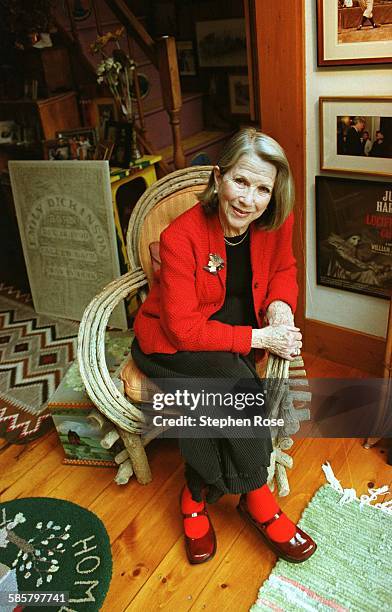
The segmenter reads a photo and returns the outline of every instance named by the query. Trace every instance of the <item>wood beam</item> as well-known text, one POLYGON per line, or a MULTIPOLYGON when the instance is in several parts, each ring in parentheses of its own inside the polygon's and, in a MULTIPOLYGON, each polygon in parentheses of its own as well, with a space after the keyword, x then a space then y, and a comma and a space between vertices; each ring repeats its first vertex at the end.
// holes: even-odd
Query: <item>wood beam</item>
POLYGON ((296 318, 296 322, 304 333, 305 304, 305 265, 306 259, 305 228, 305 182, 306 178, 305 137, 305 110, 306 106, 305 85, 305 13, 304 0, 267 0, 253 0, 252 12, 254 16, 257 51, 257 66, 259 86, 258 92, 261 121, 261 129, 279 142, 285 150, 294 176, 296 191, 296 204, 295 209, 296 219, 294 231, 294 250, 298 266, 299 297, 296 318))

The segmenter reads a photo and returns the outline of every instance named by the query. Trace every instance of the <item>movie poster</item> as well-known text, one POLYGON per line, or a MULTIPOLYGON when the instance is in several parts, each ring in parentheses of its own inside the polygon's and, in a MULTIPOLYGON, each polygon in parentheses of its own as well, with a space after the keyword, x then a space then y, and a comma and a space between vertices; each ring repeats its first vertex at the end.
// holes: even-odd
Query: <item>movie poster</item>
POLYGON ((316 181, 316 226, 317 248, 317 282, 322 285, 379 297, 388 298, 392 295, 392 183, 317 176, 316 181))

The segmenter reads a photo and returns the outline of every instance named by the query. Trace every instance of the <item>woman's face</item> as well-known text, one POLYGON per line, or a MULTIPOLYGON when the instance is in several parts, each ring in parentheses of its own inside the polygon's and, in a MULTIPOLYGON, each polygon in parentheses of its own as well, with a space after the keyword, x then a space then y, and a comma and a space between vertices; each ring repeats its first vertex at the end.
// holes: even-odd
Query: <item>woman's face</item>
POLYGON ((219 217, 225 236, 232 237, 244 233, 252 222, 261 216, 267 207, 272 195, 277 171, 273 164, 262 160, 256 155, 242 155, 237 162, 223 177, 218 166, 214 167, 215 182, 218 193, 219 205, 219 217))

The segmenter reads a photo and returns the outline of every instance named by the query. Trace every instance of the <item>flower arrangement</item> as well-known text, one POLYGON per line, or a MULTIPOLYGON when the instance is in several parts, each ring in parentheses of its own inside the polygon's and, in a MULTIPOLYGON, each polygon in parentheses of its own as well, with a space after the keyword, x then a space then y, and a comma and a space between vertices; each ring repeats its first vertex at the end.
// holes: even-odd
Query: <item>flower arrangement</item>
POLYGON ((121 49, 119 41, 124 33, 124 26, 113 33, 109 32, 102 36, 97 37, 96 41, 90 46, 92 53, 101 53, 102 60, 96 69, 97 77, 97 82, 108 86, 121 113, 125 116, 126 120, 131 122, 134 121, 132 103, 132 91, 134 83, 136 63, 121 49), (106 52, 106 48, 111 43, 115 44, 111 56, 106 52))

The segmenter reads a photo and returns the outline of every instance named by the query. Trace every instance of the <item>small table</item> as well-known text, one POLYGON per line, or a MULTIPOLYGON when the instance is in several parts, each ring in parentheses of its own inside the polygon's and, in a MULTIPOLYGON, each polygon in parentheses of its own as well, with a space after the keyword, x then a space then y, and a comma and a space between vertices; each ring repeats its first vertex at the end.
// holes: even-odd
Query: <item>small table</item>
POLYGON ((110 177, 113 206, 116 229, 121 248, 122 261, 120 262, 122 274, 128 270, 129 264, 126 246, 126 236, 130 215, 136 203, 143 192, 157 180, 155 165, 163 158, 158 155, 144 155, 128 168, 111 168, 110 177))

